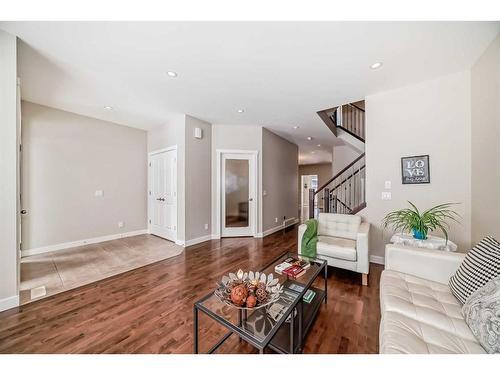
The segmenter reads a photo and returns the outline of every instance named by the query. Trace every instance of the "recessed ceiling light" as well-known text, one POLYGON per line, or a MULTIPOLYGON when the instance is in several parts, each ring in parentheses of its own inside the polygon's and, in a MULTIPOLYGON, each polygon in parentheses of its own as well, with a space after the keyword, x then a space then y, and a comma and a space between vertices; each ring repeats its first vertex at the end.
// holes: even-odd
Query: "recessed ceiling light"
POLYGON ((176 72, 172 71, 167 71, 167 75, 172 78, 175 78, 179 75, 176 72))
POLYGON ((318 144, 317 147, 321 147, 321 144, 318 144))
POLYGON ((293 126, 293 129, 298 129, 300 127, 298 126, 293 126))
POLYGON ((104 106, 104 109, 107 110, 113 110, 113 107, 111 106, 104 106))
POLYGON ((237 111, 238 113, 242 113, 246 110, 242 109, 238 109, 237 111))
POLYGON ((308 135, 307 140, 309 140, 309 141, 313 139, 313 138, 309 136, 308 135))
POLYGON ((373 64, 369 67, 373 70, 375 70, 381 68, 383 64, 382 62, 377 62, 373 64))
POLYGON ((315 151, 311 151, 312 154, 315 154, 315 151))

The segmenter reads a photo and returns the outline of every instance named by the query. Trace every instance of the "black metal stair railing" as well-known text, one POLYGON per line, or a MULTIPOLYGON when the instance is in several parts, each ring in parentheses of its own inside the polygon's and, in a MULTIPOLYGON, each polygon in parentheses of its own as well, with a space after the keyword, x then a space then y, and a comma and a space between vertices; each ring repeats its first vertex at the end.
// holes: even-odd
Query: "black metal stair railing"
MULTIPOLYGON (((314 207, 314 201, 317 195, 322 200, 322 204, 318 205, 321 212, 333 213, 354 214, 358 212, 366 206, 365 175, 365 154, 363 153, 357 158, 333 177, 326 183, 315 191, 312 188, 309 195, 310 203, 309 207, 314 207)), ((310 210, 309 217, 314 218, 318 212, 314 212, 314 210, 310 210)))

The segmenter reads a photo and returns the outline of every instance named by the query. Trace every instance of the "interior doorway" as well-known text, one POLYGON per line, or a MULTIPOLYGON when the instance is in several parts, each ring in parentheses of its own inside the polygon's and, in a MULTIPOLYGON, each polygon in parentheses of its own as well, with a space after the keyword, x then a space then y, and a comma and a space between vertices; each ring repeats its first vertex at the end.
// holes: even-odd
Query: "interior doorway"
POLYGON ((253 151, 228 151, 218 150, 217 188, 218 192, 217 207, 218 216, 217 225, 220 230, 220 236, 225 237, 256 236, 257 191, 256 183, 257 179, 257 154, 253 151))
POLYGON ((148 190, 149 228, 150 233, 175 242, 177 238, 177 151, 175 147, 156 151, 149 154, 149 186, 148 190))
MULTIPOLYGON (((301 178, 301 222, 304 222, 309 219, 309 189, 314 189, 315 191, 318 187, 318 175, 302 175, 301 178)), ((314 206, 315 212, 317 209, 317 195, 314 201, 314 206)))

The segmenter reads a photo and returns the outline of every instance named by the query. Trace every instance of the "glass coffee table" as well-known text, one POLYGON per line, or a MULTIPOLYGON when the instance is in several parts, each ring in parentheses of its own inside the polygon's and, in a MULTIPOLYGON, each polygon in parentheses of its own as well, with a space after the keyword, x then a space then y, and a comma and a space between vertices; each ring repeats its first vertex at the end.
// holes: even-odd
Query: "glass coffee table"
POLYGON ((288 257, 298 258, 297 254, 285 252, 259 271, 267 274, 272 273, 284 287, 284 291, 276 302, 258 309, 248 310, 237 309, 223 302, 212 292, 201 299, 194 304, 194 354, 199 352, 199 312, 204 313, 228 330, 226 334, 207 351, 212 354, 233 334, 238 335, 240 339, 249 343, 263 353, 265 348, 269 348, 275 352, 287 354, 301 352, 303 340, 309 331, 322 303, 327 303, 327 264, 325 260, 300 256, 311 263, 305 274, 296 279, 292 279, 274 272, 275 266, 281 263, 288 257), (324 275, 324 285, 323 289, 311 286, 320 275, 324 275), (315 292, 314 298, 308 302, 303 301, 304 294, 310 289, 315 292))

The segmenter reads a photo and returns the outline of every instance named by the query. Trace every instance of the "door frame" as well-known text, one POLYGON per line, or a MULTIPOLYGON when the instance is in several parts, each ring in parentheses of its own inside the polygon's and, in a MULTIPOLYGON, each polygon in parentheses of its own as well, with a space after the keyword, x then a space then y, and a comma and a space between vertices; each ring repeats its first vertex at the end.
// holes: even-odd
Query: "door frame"
MULTIPOLYGON (((304 207, 304 203, 307 203, 307 208, 308 212, 307 213, 309 212, 309 203, 308 198, 305 202, 304 199, 304 190, 303 192, 304 186, 304 177, 308 177, 315 176, 318 181, 318 174, 303 174, 305 175, 300 175, 300 189, 301 193, 300 210, 300 221, 302 222, 304 215, 303 211, 304 207)), ((318 197, 316 194, 314 201, 314 209, 316 209, 316 207, 319 203, 318 202, 318 197)), ((309 184, 308 189, 308 191, 311 187, 309 184)), ((308 219, 308 214, 307 217, 308 219)))
POLYGON ((215 227, 216 231, 215 236, 217 238, 221 238, 222 230, 222 220, 221 216, 222 204, 222 154, 240 154, 249 155, 251 158, 253 166, 253 171, 250 165, 250 176, 254 176, 254 183, 252 187, 249 181, 250 188, 253 192, 253 202, 254 204, 249 207, 249 213, 252 209, 251 231, 250 235, 257 238, 258 212, 258 208, 260 203, 260 199, 258 185, 259 176, 258 173, 258 150, 245 150, 223 149, 216 149, 216 223, 215 227))
POLYGON ((150 195, 151 195, 151 181, 152 177, 151 168, 151 157, 155 155, 167 152, 173 151, 175 152, 176 166, 176 207, 175 211, 176 223, 175 237, 172 242, 176 243, 178 238, 178 231, 179 227, 178 223, 179 197, 178 191, 179 186, 178 175, 178 162, 177 145, 173 145, 168 147, 156 150, 148 153, 147 168, 147 180, 148 178, 147 187, 147 215, 148 233, 151 233, 151 219, 150 219, 152 211, 150 195))

